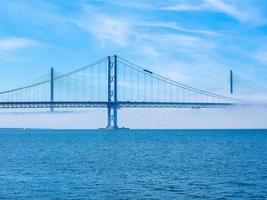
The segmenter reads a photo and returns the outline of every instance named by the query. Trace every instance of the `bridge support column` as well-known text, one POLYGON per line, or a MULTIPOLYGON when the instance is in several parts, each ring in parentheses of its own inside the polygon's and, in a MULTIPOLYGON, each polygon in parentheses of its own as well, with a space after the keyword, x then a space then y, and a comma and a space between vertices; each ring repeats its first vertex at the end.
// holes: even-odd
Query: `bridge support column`
POLYGON ((230 94, 233 94, 233 72, 234 71, 230 70, 230 94))
POLYGON ((52 104, 54 101, 54 70, 52 67, 51 69, 50 76, 51 74, 50 81, 50 100, 51 104, 50 107, 50 111, 53 112, 54 111, 53 104, 52 104))
POLYGON ((108 106, 107 104, 108 112, 108 122, 107 129, 117 129, 118 127, 117 119, 118 109, 117 87, 117 56, 115 55, 112 57, 108 56, 108 106))

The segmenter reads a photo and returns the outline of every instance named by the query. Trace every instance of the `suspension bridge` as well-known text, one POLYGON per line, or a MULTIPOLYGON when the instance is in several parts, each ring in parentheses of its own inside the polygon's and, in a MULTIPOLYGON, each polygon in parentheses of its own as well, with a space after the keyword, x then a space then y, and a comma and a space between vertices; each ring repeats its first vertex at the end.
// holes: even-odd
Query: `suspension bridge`
POLYGON ((28 109, 39 108, 46 108, 51 110, 63 108, 107 108, 107 128, 114 129, 118 128, 118 109, 125 108, 217 108, 233 106, 240 102, 233 98, 213 93, 189 86, 162 76, 151 71, 143 68, 118 56, 109 56, 89 65, 65 74, 56 73, 52 67, 49 77, 45 80, 18 88, 11 90, 0 92, 0 109, 6 109, 11 108, 15 109, 24 108, 28 109))

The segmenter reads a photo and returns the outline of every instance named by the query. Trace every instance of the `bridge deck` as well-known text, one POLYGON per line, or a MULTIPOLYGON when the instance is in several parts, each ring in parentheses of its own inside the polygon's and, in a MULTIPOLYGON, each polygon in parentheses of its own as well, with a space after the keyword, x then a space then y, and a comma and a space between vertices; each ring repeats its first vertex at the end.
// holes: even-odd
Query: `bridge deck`
MULTIPOLYGON (((105 108, 108 106, 108 102, 104 101, 63 101, 61 102, 0 102, 0 109, 17 108, 52 108, 50 107, 57 108, 105 108)), ((119 101, 118 103, 118 107, 121 108, 207 108, 226 107, 236 105, 233 103, 216 103, 208 102, 210 103, 196 102, 137 102, 123 101, 119 101)))

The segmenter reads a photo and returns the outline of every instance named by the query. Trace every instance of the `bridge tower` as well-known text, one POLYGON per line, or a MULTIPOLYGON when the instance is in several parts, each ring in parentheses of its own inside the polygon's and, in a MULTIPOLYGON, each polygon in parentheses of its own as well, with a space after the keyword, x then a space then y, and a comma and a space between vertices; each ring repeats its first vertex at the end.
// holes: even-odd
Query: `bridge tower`
POLYGON ((107 129, 117 129, 118 127, 117 118, 118 108, 118 104, 117 85, 117 56, 115 55, 111 57, 109 55, 108 60, 108 107, 108 122, 107 129))
POLYGON ((51 68, 50 77, 50 100, 51 104, 50 107, 50 111, 52 112, 54 111, 53 104, 52 104, 54 101, 54 70, 55 69, 51 68))
POLYGON ((234 71, 230 70, 230 93, 233 94, 233 72, 234 71))

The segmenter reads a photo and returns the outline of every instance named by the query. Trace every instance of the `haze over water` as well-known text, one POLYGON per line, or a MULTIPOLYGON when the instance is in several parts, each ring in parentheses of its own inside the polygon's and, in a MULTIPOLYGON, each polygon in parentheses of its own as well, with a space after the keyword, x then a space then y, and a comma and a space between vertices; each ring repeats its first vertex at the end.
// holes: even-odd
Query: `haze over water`
POLYGON ((0 199, 263 199, 267 198, 267 177, 266 173, 267 165, 267 130, 146 130, 97 131, 91 130, 77 131, 55 130, 0 130, 0 199))

